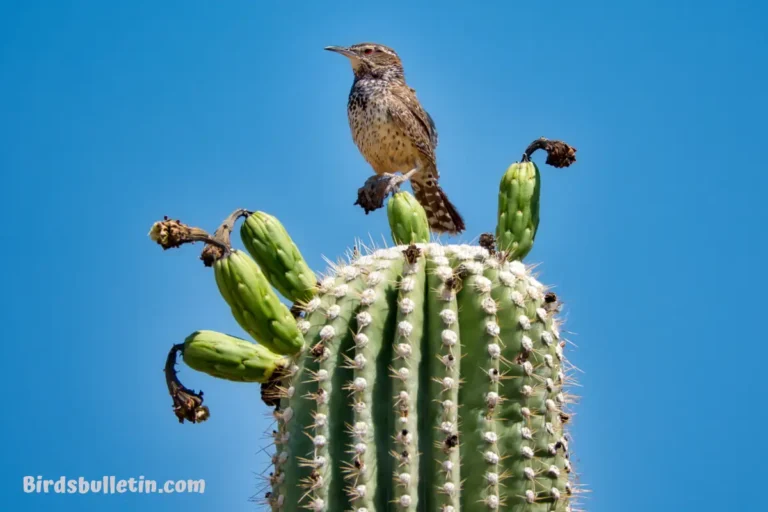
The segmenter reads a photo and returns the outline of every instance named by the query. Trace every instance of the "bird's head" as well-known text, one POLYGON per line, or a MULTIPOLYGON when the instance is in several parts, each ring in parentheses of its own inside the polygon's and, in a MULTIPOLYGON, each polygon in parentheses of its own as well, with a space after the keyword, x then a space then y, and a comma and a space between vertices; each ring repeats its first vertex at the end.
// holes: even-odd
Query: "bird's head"
POLYGON ((354 72, 357 77, 368 73, 380 73, 385 70, 390 69, 395 69, 402 72, 402 66, 400 58, 394 50, 384 45, 373 43, 359 43, 349 47, 331 46, 325 47, 326 50, 335 52, 347 57, 350 61, 354 72))

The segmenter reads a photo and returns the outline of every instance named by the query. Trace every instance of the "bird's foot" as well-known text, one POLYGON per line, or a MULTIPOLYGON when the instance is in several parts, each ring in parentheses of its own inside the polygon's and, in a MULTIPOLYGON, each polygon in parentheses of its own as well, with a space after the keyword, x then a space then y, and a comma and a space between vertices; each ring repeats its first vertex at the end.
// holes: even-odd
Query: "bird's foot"
POLYGON ((362 187, 358 189, 358 199, 354 204, 359 205, 363 208, 366 214, 370 212, 383 207, 384 201, 388 195, 398 192, 401 185, 411 177, 412 171, 404 175, 398 175, 386 173, 384 174, 371 176, 362 187))

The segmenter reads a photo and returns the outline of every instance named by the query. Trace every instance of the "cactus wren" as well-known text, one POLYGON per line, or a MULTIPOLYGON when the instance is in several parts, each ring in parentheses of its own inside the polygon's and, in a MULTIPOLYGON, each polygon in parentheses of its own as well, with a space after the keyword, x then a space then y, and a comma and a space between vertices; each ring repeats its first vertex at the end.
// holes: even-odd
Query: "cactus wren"
POLYGON ((399 171, 405 173, 402 178, 396 178, 398 183, 410 178, 416 198, 426 211, 431 231, 454 234, 464 231, 465 227, 462 217, 438 184, 439 173, 437 169, 435 151, 438 141, 438 136, 434 121, 421 105, 416 96, 415 91, 406 84, 401 60, 394 50, 383 45, 371 43, 360 43, 347 48, 331 46, 324 49, 339 53, 350 59, 354 74, 354 80, 348 100, 348 118, 354 142, 377 176, 392 174, 399 171))

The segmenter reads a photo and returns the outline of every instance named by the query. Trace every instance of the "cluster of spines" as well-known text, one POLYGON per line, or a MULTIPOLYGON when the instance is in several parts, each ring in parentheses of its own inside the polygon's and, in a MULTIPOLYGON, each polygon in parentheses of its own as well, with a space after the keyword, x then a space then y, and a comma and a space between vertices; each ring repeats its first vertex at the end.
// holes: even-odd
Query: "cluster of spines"
POLYGON ((421 359, 421 342, 423 330, 424 310, 425 266, 421 248, 413 245, 403 249, 404 261, 402 275, 398 283, 397 322, 393 350, 393 359, 389 374, 393 380, 393 399, 394 419, 393 435, 394 447, 391 454, 394 459, 394 503, 397 509, 403 511, 416 511, 418 503, 419 462, 418 450, 419 444, 418 435, 419 431, 417 401, 419 390, 419 370, 421 359))
POLYGON ((436 369, 432 372, 430 414, 434 438, 433 452, 436 465, 433 478, 433 494, 429 499, 434 501, 435 505, 428 508, 442 512, 459 512, 461 485, 460 479, 459 434, 458 416, 461 352, 461 344, 459 339, 457 293, 461 286, 461 278, 454 271, 441 246, 433 245, 429 247, 429 258, 427 264, 428 284, 427 291, 429 295, 427 308, 430 317, 427 323, 430 340, 428 346, 436 359, 430 366, 436 369))

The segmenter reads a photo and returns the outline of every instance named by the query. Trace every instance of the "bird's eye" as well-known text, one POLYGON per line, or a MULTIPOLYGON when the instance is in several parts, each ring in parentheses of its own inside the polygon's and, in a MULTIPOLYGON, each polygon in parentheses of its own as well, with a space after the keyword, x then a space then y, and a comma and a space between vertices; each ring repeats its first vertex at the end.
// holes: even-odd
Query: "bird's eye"
POLYGON ((364 50, 364 54, 368 55, 374 52, 372 48, 367 48, 364 50))

